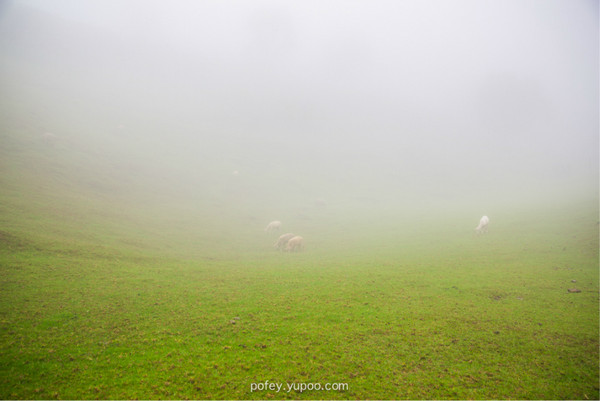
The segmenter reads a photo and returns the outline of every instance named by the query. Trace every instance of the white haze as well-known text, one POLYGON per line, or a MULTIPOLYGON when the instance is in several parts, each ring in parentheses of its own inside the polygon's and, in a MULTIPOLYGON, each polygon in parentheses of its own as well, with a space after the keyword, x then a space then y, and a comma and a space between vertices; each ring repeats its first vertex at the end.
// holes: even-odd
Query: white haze
POLYGON ((216 196, 247 197, 247 207, 278 207, 323 199, 333 204, 401 205, 406 208, 449 203, 477 208, 477 214, 500 200, 540 199, 574 192, 598 196, 599 76, 598 2, 588 0, 320 1, 116 1, 22 0, 0 3, 0 71, 5 97, 26 101, 47 112, 40 125, 59 136, 64 131, 87 142, 115 146, 115 154, 167 172, 167 180, 216 196))

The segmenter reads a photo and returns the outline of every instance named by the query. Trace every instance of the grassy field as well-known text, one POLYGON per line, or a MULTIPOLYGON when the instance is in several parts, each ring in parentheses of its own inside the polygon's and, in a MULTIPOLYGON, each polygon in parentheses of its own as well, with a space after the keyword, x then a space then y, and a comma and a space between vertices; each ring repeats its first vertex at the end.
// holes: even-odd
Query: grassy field
POLYGON ((488 235, 474 236, 473 229, 480 216, 464 208, 427 212, 336 202, 325 205, 309 205, 292 213, 282 208, 276 217, 254 204, 247 206, 217 195, 237 191, 223 185, 208 195, 174 197, 154 186, 160 177, 128 167, 125 177, 123 160, 110 165, 100 152, 83 151, 73 139, 50 145, 41 142, 34 129, 15 130, 5 119, 0 159, 0 398, 5 399, 447 399, 598 399, 599 358, 598 271, 598 199, 550 199, 546 202, 497 205, 488 235), (264 225, 273 218, 282 218, 285 231, 291 230, 307 238, 306 252, 295 254, 278 253, 271 246, 277 235, 263 232, 264 225), (288 391, 287 384, 343 384, 339 390, 288 391), (280 391, 256 387, 267 382, 284 385, 280 391), (95 165, 104 165, 99 175, 95 165))

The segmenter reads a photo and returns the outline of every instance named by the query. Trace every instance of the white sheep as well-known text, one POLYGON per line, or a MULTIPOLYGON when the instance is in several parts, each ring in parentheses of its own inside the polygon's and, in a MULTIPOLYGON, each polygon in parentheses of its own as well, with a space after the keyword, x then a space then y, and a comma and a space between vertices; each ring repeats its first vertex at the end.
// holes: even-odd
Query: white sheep
POLYGON ((277 221, 271 221, 266 227, 264 231, 269 232, 275 231, 280 229, 281 225, 281 222, 276 220, 277 221))
POLYGON ((42 135, 42 141, 48 145, 54 146, 57 142, 58 139, 56 135, 50 132, 44 132, 42 135))
POLYGON ((278 250, 283 250, 291 238, 295 237, 295 234, 291 233, 287 233, 280 236, 276 242, 275 240, 274 247, 278 250))
POLYGON ((487 232, 489 223, 489 219, 487 216, 483 216, 480 220, 479 224, 475 229, 476 233, 478 234, 482 234, 487 232))
POLYGON ((299 236, 296 236, 292 238, 287 242, 285 249, 286 252, 292 252, 303 251, 304 249, 304 241, 303 237, 299 236))

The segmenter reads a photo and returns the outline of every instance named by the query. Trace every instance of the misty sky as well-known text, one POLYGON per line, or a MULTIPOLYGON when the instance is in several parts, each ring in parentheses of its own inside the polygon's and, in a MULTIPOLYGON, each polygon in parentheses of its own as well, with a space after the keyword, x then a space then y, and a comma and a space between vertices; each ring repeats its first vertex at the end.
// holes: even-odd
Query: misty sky
MULTIPOLYGON (((393 178, 414 171, 413 181, 446 180, 451 170, 454 176, 468 176, 465 186, 504 174, 517 178, 529 175, 531 179, 564 175, 567 179, 582 178, 597 187, 598 162, 599 76, 598 0, 316 1, 214 1, 20 0, 5 3, 4 24, 11 19, 10 9, 24 5, 77 27, 103 33, 108 43, 115 38, 139 48, 154 49, 156 58, 141 69, 160 69, 164 80, 156 84, 169 89, 156 90, 165 103, 179 104, 191 126, 197 124, 192 115, 206 123, 212 114, 221 116, 212 125, 228 125, 243 132, 245 144, 298 153, 338 172, 347 166, 377 165, 374 174, 384 172, 393 178), (175 54, 186 66, 161 65, 175 54), (174 84, 176 75, 189 76, 189 85, 174 84), (189 109, 209 104, 202 118, 189 109)), ((99 44, 87 43, 88 51, 99 44)), ((124 82, 116 73, 115 82, 124 82)))

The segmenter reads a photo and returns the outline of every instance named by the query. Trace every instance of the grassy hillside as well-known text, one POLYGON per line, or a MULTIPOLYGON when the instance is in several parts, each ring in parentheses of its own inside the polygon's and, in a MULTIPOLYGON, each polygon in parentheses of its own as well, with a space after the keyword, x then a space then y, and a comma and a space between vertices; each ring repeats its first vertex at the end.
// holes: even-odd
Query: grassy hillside
POLYGON ((460 136, 460 114, 445 121, 447 110, 424 109, 412 117, 413 92, 408 92, 405 114, 398 117, 396 103, 363 101, 359 94, 321 99, 322 87, 301 91, 302 81, 285 86, 253 79, 243 65, 216 62, 210 57, 190 61, 164 49, 131 45, 115 37, 24 11, 0 25, 0 79, 4 96, 0 97, 0 399, 598 399, 599 357, 598 187, 596 154, 587 151, 580 166, 562 169, 575 159, 570 155, 548 162, 544 147, 509 145, 500 149, 485 135, 460 136), (293 232, 306 238, 306 251, 292 254, 274 251, 272 244, 280 233, 264 233, 267 222, 277 219, 283 222, 282 232, 293 232), (389 108, 389 124, 377 123, 379 114, 361 115, 364 106, 389 108), (476 237, 473 229, 484 213, 491 217, 490 233, 476 237), (322 385, 322 390, 299 391, 307 385, 322 385), (265 382, 283 385, 280 391, 266 387, 265 382))
POLYGON ((147 164, 147 156, 112 146, 119 132, 102 141, 77 141, 77 120, 52 143, 43 140, 44 124, 13 108, 2 120, 0 194, 0 398, 37 399, 70 398, 97 399, 135 398, 254 399, 279 398, 312 399, 393 399, 441 398, 598 399, 598 202, 593 198, 558 199, 534 203, 496 205, 489 234, 477 238, 472 230, 480 216, 465 208, 402 209, 368 200, 311 204, 307 197, 288 208, 254 198, 252 180, 240 183, 224 173, 219 179, 204 178, 204 191, 192 190, 171 177, 180 174, 181 165, 147 164), (280 254, 270 247, 276 236, 261 230, 273 218, 282 218, 285 231, 293 231, 307 238, 306 253, 280 254), (293 383, 348 384, 340 391, 285 391, 293 383), (283 384, 285 389, 252 391, 252 385, 267 381, 283 384), (567 293, 568 288, 579 288, 581 293, 567 293))

